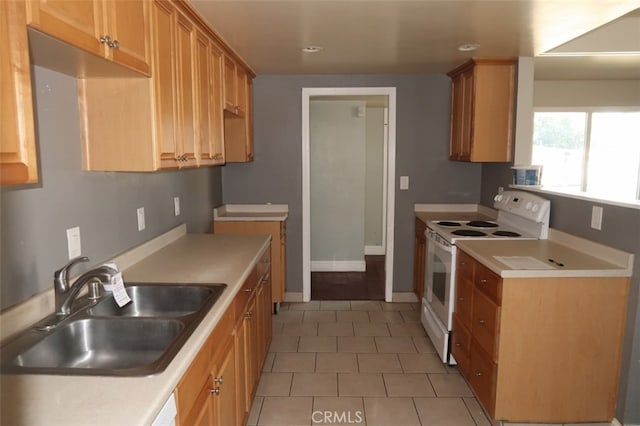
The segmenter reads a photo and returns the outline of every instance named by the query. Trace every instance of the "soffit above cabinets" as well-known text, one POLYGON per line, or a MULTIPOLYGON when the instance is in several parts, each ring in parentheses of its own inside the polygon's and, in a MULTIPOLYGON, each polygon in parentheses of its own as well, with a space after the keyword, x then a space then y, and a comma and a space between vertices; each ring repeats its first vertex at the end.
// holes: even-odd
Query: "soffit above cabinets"
MULTIPOLYGON (((640 0, 593 0, 571 1, 529 0, 459 0, 371 1, 355 0, 333 1, 303 0, 249 0, 245 1, 223 0, 190 0, 192 4, 221 36, 260 74, 305 74, 432 73, 445 73, 471 57, 537 56, 590 32, 597 36, 596 29, 640 8, 640 0), (481 46, 473 52, 461 52, 456 48, 463 43, 476 43, 481 46), (319 53, 305 53, 300 50, 306 46, 322 46, 319 53)), ((563 56, 557 61, 553 58, 542 58, 547 75, 562 73, 567 66, 587 67, 581 74, 595 78, 604 71, 613 73, 614 78, 635 78, 634 69, 640 69, 640 56, 623 59, 611 57, 588 61, 574 57, 570 61, 563 56), (586 72, 592 67, 593 73, 586 72)), ((610 30, 604 32, 604 37, 610 37, 610 30)), ((634 29, 634 22, 624 23, 634 29)))

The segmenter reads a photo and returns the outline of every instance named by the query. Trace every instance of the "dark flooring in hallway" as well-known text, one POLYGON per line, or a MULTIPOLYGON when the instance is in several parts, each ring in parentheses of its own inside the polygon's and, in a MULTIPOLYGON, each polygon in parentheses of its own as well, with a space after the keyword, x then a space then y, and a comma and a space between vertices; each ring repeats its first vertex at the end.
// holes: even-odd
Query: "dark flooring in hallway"
POLYGON ((369 255, 365 256, 366 268, 366 272, 312 272, 311 277, 311 300, 384 300, 385 290, 385 255, 369 255))

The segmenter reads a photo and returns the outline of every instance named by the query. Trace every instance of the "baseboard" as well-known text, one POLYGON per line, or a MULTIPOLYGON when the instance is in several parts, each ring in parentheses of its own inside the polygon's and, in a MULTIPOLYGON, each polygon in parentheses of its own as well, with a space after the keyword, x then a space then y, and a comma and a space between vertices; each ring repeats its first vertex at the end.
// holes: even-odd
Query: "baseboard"
POLYGON ((284 301, 287 302, 302 302, 303 300, 303 292, 285 292, 284 301))
POLYGON ((418 299, 415 293, 411 292, 394 292, 392 295, 392 301, 395 302, 416 302, 419 300, 418 299))
POLYGON ((366 264, 364 260, 362 261, 311 261, 311 271, 314 272, 366 272, 366 264))
POLYGON ((365 255, 384 255, 385 253, 385 247, 381 245, 365 245, 365 250, 364 248, 365 255))

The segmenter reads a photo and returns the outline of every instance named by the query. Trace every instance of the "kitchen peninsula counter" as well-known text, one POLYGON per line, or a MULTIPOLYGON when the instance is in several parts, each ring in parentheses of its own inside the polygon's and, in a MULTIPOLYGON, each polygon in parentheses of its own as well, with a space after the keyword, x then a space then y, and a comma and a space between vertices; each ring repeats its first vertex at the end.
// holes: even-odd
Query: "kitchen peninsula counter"
POLYGON ((628 277, 632 276, 633 255, 607 247, 597 245, 602 251, 587 249, 583 251, 571 247, 585 247, 584 243, 568 246, 549 239, 542 240, 488 239, 477 240, 469 239, 461 239, 456 241, 457 248, 463 250, 491 270, 503 278, 581 277, 628 277))
POLYGON ((62 376, 46 375, 1 375, 2 386, 0 390, 1 412, 0 423, 8 425, 117 425, 150 425, 174 390, 179 381, 237 293, 255 265, 269 246, 270 237, 265 235, 238 235, 184 234, 184 225, 180 236, 158 239, 161 245, 137 252, 126 259, 127 254, 112 260, 122 267, 125 282, 190 283, 226 283, 227 287, 215 304, 164 371, 155 375, 143 377, 62 376))

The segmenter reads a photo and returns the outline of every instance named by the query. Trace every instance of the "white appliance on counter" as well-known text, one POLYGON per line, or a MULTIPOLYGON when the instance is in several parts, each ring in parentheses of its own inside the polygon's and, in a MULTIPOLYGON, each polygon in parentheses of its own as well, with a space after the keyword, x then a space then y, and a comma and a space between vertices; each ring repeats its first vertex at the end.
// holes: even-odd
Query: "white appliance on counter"
POLYGON ((445 220, 429 221, 425 232, 427 239, 425 282, 425 291, 422 303, 421 321, 443 362, 452 365, 456 363, 450 352, 450 336, 452 328, 452 317, 454 306, 455 285, 456 241, 463 239, 546 239, 548 234, 550 209, 550 201, 536 195, 521 191, 504 191, 494 197, 494 207, 499 211, 496 221, 475 220, 471 221, 445 220))

